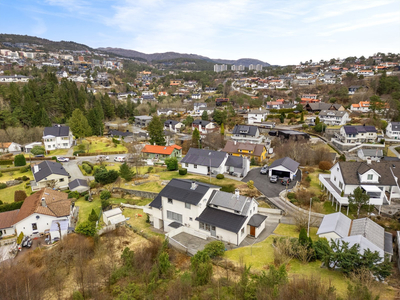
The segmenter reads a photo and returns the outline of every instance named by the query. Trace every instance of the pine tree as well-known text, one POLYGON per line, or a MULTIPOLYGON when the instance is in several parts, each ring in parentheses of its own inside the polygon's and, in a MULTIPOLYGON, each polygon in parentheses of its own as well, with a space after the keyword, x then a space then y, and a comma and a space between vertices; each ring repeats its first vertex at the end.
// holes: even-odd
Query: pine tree
POLYGON ((305 228, 301 228, 299 235, 299 243, 302 245, 307 245, 308 243, 308 241, 307 232, 305 228))
POLYGON ((147 130, 149 134, 150 140, 149 139, 150 144, 162 145, 162 146, 166 145, 166 142, 164 136, 163 129, 163 125, 159 117, 156 115, 149 124, 147 128, 147 130))
POLYGON ((195 128, 192 134, 192 147, 196 148, 200 148, 200 134, 198 129, 196 128, 195 128))
POLYGON ((208 121, 208 114, 206 110, 204 110, 201 117, 202 120, 208 121))
POLYGON ((127 181, 133 180, 132 179, 134 175, 132 171, 130 169, 128 165, 127 165, 125 161, 120 167, 120 172, 119 170, 120 176, 121 177, 123 178, 127 181))
POLYGON ((115 115, 114 107, 108 94, 106 92, 102 100, 102 105, 104 113, 105 118, 110 119, 114 117, 115 115))
POLYGON ((76 108, 73 112, 71 117, 68 121, 68 123, 70 127, 73 134, 78 138, 89 136, 91 135, 91 128, 89 125, 88 121, 80 109, 76 108))
POLYGON ((104 115, 103 110, 100 103, 96 102, 93 108, 89 110, 88 115, 88 122, 92 130, 92 134, 101 136, 103 135, 104 127, 103 121, 104 119, 104 115))

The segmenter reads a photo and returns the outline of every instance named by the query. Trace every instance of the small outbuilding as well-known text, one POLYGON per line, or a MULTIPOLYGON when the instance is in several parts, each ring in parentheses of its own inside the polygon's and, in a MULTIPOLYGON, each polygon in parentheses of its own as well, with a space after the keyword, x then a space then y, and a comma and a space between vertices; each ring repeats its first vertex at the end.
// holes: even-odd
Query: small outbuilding
POLYGON ((90 188, 88 184, 87 180, 83 179, 75 179, 68 184, 70 192, 71 191, 76 191, 80 193, 86 192, 86 191, 90 190, 90 188))
POLYGON ((126 220, 125 216, 122 214, 122 210, 119 208, 116 208, 106 211, 103 212, 103 222, 107 225, 116 225, 124 223, 126 220))
POLYGON ((53 242, 56 240, 61 240, 64 236, 68 234, 69 222, 66 218, 65 220, 53 220, 51 224, 50 231, 51 242, 53 242))
POLYGON ((270 165, 269 170, 269 176, 276 175, 279 177, 287 177, 293 180, 296 175, 298 171, 299 163, 288 157, 285 157, 280 159, 276 160, 270 165))

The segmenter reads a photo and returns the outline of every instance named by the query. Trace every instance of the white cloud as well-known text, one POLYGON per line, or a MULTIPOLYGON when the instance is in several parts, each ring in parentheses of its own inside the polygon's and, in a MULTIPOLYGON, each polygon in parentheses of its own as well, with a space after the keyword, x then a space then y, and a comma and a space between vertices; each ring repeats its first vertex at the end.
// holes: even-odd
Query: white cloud
POLYGON ((36 25, 35 23, 32 28, 32 33, 35 35, 40 35, 44 34, 47 30, 47 28, 43 19, 41 18, 35 17, 31 18, 36 21, 36 25))

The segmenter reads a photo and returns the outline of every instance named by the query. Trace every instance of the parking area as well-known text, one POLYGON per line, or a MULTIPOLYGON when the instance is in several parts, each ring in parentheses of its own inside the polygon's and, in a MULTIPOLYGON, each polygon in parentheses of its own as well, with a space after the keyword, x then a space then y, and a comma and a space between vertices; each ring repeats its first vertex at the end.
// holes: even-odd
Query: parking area
MULTIPOLYGON (((255 187, 267 197, 278 197, 280 192, 286 189, 286 186, 281 184, 279 180, 277 183, 271 183, 269 180, 269 176, 267 175, 260 174, 261 168, 253 168, 242 181, 247 182, 251 180, 254 182, 255 187)), ((295 179, 288 185, 288 189, 292 189, 296 184, 296 182, 301 180, 301 171, 299 170, 297 171, 295 179)))

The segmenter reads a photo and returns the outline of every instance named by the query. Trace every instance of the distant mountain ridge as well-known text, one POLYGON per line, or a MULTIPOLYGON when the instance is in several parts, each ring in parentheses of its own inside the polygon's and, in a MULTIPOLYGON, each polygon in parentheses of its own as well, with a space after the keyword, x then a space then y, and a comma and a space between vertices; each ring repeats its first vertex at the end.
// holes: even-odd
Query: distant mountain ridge
POLYGON ((118 48, 107 47, 107 48, 102 47, 97 49, 99 50, 109 52, 126 57, 133 58, 139 58, 144 59, 148 61, 161 61, 170 60, 178 58, 199 59, 222 64, 228 64, 243 65, 247 67, 251 64, 260 64, 263 66, 270 66, 270 64, 256 59, 244 58, 236 60, 216 59, 211 59, 211 58, 195 54, 189 54, 173 52, 158 53, 148 54, 133 50, 118 48))

